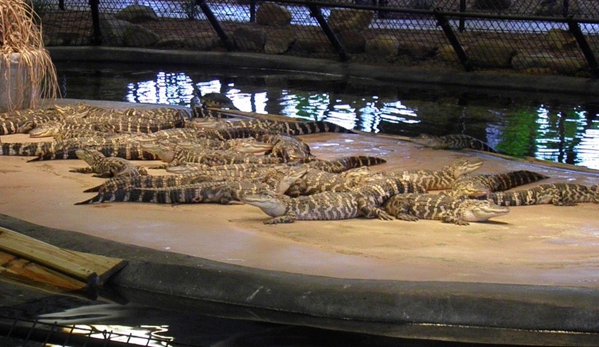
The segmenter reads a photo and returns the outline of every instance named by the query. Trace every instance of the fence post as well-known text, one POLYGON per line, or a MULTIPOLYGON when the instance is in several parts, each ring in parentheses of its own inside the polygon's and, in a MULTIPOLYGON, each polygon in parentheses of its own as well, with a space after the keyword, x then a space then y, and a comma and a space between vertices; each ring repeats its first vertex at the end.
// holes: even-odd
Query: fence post
POLYGON ((221 40, 224 44, 228 51, 233 51, 234 47, 233 43, 229 39, 229 38, 214 14, 204 0, 196 0, 196 5, 200 6, 201 9, 206 16, 209 22, 213 28, 217 33, 221 40))
POLYGON ((100 25, 99 18, 99 0, 89 0, 89 4, 91 8, 92 20, 92 31, 93 29, 92 38, 92 44, 97 45, 101 45, 102 41, 100 25))
POLYGON ((457 37, 451 28, 447 19, 438 9, 433 9, 433 13, 437 21, 437 25, 441 26, 441 27, 447 38, 457 55, 459 61, 465 69, 467 71, 471 71, 472 67, 470 62, 457 37))
MULTIPOLYGON (((459 32, 463 32, 465 29, 465 17, 461 16, 459 19, 459 32)), ((466 11, 466 0, 460 0, 459 8, 459 12, 461 13, 465 13, 466 11)))
POLYGON ((579 26, 579 23, 570 16, 568 19, 569 30, 575 38, 582 52, 586 59, 589 66, 594 77, 599 78, 599 65, 595 56, 579 26))
POLYGON ((320 26, 329 40, 332 44, 339 55, 342 61, 348 60, 347 54, 343 46, 333 31, 328 24, 328 23, 323 16, 320 10, 320 8, 312 4, 308 4, 308 8, 310 9, 311 14, 318 22, 320 26))
POLYGON ((252 23, 256 22, 256 0, 250 0, 249 10, 250 12, 250 22, 252 23))

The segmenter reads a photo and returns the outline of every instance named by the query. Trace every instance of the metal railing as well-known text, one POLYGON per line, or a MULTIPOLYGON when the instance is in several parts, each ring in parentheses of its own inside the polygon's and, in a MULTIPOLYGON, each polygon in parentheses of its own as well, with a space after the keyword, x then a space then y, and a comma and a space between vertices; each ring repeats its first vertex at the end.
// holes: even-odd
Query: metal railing
POLYGON ((495 70, 508 73, 555 74, 599 78, 599 69, 596 56, 599 52, 599 3, 591 0, 570 1, 458 0, 346 0, 330 1, 284 0, 269 2, 250 0, 61 0, 45 7, 42 16, 47 45, 101 45, 213 51, 247 51, 268 54, 281 54, 420 69, 440 69, 462 71, 480 71, 495 70), (129 12, 131 5, 141 6, 146 12, 129 12))

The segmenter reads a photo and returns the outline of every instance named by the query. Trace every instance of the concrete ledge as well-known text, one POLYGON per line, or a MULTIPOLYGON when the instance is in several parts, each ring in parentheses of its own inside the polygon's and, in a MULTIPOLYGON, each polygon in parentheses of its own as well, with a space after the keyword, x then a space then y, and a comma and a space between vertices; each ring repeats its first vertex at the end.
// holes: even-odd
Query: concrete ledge
POLYGON ((301 325, 406 338, 430 338, 434 339, 494 343, 499 339, 502 343, 587 346, 595 345, 599 335, 599 313, 596 309, 599 298, 599 290, 585 288, 442 282, 424 282, 340 279, 263 270, 222 263, 175 253, 164 252, 120 243, 74 232, 44 227, 0 214, 0 225, 63 248, 128 259, 130 263, 110 280, 111 288, 129 302, 170 309, 203 312, 223 317, 301 325))
POLYGON ((599 95, 599 79, 558 76, 545 76, 446 71, 412 70, 386 66, 374 66, 361 64, 336 62, 328 60, 252 53, 222 52, 205 52, 170 50, 159 50, 115 47, 48 47, 53 61, 76 61, 120 63, 183 64, 200 66, 229 67, 243 67, 280 70, 307 71, 318 73, 331 74, 347 78, 362 78, 391 83, 419 83, 437 86, 450 86, 476 89, 485 88, 515 92, 546 93, 558 93, 563 97, 569 94, 579 97, 599 95))

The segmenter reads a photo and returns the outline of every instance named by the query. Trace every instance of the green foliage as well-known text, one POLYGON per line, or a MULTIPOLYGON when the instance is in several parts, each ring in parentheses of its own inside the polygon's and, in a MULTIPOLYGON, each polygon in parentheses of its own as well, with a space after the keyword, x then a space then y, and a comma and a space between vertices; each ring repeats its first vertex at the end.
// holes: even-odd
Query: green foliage
POLYGON ((497 144, 496 149, 501 153, 517 157, 522 157, 528 155, 534 151, 536 135, 537 135, 537 126, 536 121, 539 115, 533 110, 524 110, 511 115, 507 120, 507 125, 503 132, 503 140, 497 144))

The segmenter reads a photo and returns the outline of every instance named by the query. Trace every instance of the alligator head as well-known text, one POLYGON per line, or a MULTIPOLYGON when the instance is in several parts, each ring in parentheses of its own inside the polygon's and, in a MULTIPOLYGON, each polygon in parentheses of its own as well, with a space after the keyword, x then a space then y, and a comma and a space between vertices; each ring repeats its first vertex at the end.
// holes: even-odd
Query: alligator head
POLYGON ((491 218, 498 217, 509 213, 509 208, 506 206, 500 206, 489 200, 478 200, 468 199, 460 206, 460 210, 462 215, 462 219, 469 222, 477 222, 486 221, 491 218))
POLYGON ((29 131, 29 136, 33 138, 50 137, 57 135, 59 132, 60 126, 60 122, 54 121, 48 121, 36 127, 29 131))
POLYGON ((82 148, 81 149, 77 149, 75 153, 77 157, 78 158, 85 161, 87 163, 88 163, 91 167, 98 158, 104 157, 104 155, 99 151, 94 149, 82 148))
POLYGON ((464 175, 472 172, 476 170, 482 166, 483 161, 479 160, 475 161, 472 161, 468 159, 464 159, 455 162, 449 165, 444 167, 443 170, 451 173, 454 178, 457 179, 464 175))
POLYGON ((142 149, 147 152, 153 154, 157 156, 164 162, 169 163, 173 161, 175 156, 175 152, 170 147, 154 143, 148 143, 146 144, 142 144, 142 149))
POLYGON ((287 212, 287 205, 285 201, 285 196, 277 194, 273 192, 268 192, 266 193, 256 194, 252 194, 244 195, 240 196, 240 200, 244 203, 250 205, 260 208, 263 212, 272 217, 277 217, 285 215, 287 212))
POLYGON ((417 137, 411 138, 410 137, 410 141, 417 144, 423 145, 423 146, 435 149, 443 149, 447 147, 447 146, 439 137, 431 135, 425 134, 424 133, 417 137))

